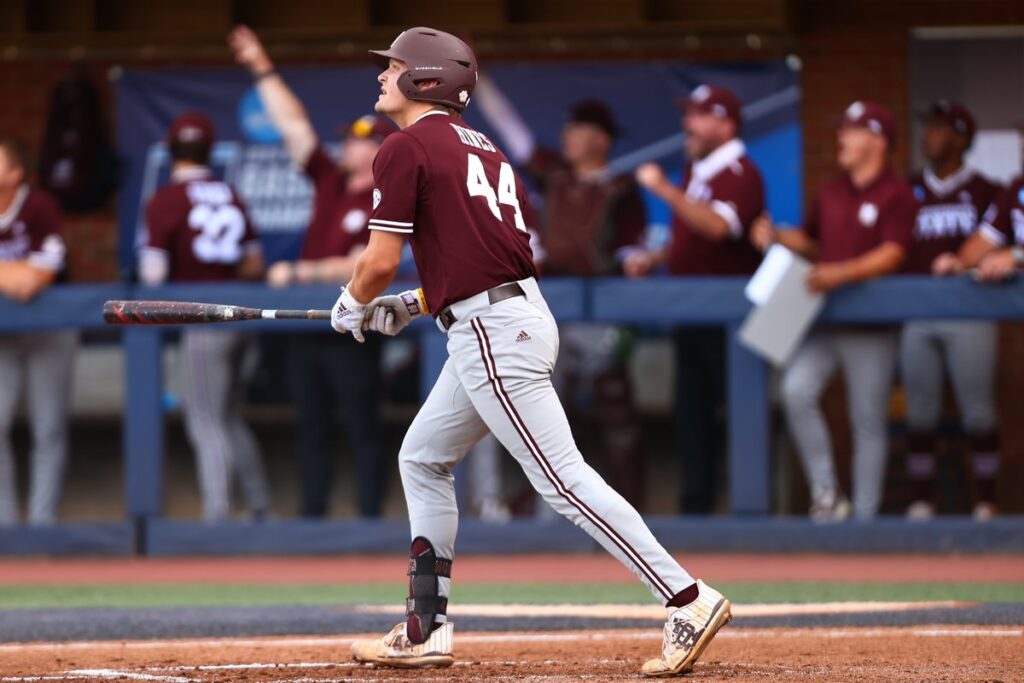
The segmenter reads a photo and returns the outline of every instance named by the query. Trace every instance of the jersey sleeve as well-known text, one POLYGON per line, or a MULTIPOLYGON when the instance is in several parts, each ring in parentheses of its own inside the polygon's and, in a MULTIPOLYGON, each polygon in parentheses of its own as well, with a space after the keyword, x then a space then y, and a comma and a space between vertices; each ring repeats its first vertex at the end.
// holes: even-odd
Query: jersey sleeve
POLYGON ((894 194, 887 206, 879 212, 877 229, 881 242, 888 242, 897 244, 905 249, 909 249, 913 240, 913 230, 920 205, 914 197, 909 185, 904 184, 894 194))
POLYGON ((66 248, 61 232, 62 216, 56 201, 48 195, 40 193, 36 196, 35 209, 32 213, 28 228, 30 239, 30 250, 28 261, 31 266, 56 273, 64 268, 66 248))
POLYGON ((804 218, 802 229, 805 234, 812 239, 816 240, 820 240, 820 215, 821 189, 813 201, 804 218))
POLYGON ((1015 193, 1024 191, 1024 181, 1019 181, 1000 192, 995 200, 987 209, 982 219, 979 230, 984 238, 993 245, 1003 247, 1012 243, 1013 239, 1011 213, 1014 203, 1014 197, 1015 193))
POLYGON ((142 247, 148 249, 156 249, 167 252, 171 250, 171 241, 175 222, 169 204, 163 194, 159 191, 147 203, 145 211, 145 238, 142 247))
POLYGON ((322 144, 317 144, 304 165, 303 170, 318 189, 325 186, 340 182, 342 173, 336 162, 327 152, 322 144))
POLYGON ((723 173, 720 181, 713 184, 709 207, 728 224, 732 239, 743 239, 748 233, 753 222, 764 210, 764 192, 763 183, 759 173, 753 164, 740 164, 740 172, 723 173))
POLYGON ((413 234, 415 229, 417 202, 420 186, 424 179, 426 168, 420 144, 408 134, 399 133, 390 135, 381 146, 374 161, 373 167, 374 183, 372 212, 368 224, 368 229, 404 234, 413 234))
POLYGON ((548 148, 537 146, 533 151, 523 168, 525 172, 542 191, 546 190, 548 181, 551 175, 566 168, 564 160, 554 151, 548 148))

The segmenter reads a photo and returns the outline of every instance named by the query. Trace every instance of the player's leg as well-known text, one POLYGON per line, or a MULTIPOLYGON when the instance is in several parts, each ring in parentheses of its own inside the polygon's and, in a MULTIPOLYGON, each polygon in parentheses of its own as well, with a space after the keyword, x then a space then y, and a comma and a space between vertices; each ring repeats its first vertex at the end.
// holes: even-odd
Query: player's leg
POLYGON ((487 434, 473 447, 463 467, 469 479, 472 504, 478 518, 484 521, 496 523, 508 522, 511 514, 502 497, 502 485, 503 481, 501 467, 502 446, 493 435, 487 434))
POLYGON ((850 510, 841 493, 836 476, 830 437, 820 403, 821 395, 839 365, 833 341, 833 333, 817 332, 811 334, 796 352, 783 374, 781 392, 787 423, 810 486, 812 518, 822 521, 845 517, 850 510))
POLYGON ((543 300, 516 298, 491 307, 484 316, 456 324, 449 332, 449 350, 467 394, 491 430, 519 462, 533 485, 550 505, 592 536, 637 576, 668 610, 662 656, 644 664, 644 674, 658 676, 679 674, 689 670, 717 632, 731 617, 731 604, 720 593, 690 577, 656 540, 638 513, 585 462, 575 444, 565 414, 549 379, 557 353, 558 330, 543 300))
POLYGON ((226 366, 230 361, 229 344, 226 340, 231 333, 215 330, 188 329, 182 333, 181 348, 181 360, 183 372, 183 412, 186 431, 195 453, 204 517, 208 520, 225 519, 230 512, 231 441, 227 417, 230 392, 230 372, 226 366))
POLYGON ((24 338, 20 335, 0 336, 0 526, 16 524, 18 520, 18 502, 14 455, 10 434, 23 383, 25 367, 22 351, 24 338))
POLYGON ((585 462, 574 441, 565 413, 550 381, 557 349, 557 329, 549 313, 520 297, 495 306, 485 316, 454 326, 449 332, 450 359, 471 401, 490 429, 523 468, 534 487, 554 509, 588 532, 631 570, 663 604, 695 582, 653 537, 638 513, 585 462))
POLYGON ((380 335, 370 335, 362 345, 347 336, 339 340, 331 364, 334 391, 338 397, 346 436, 353 452, 357 494, 360 514, 365 517, 375 517, 380 515, 384 494, 386 474, 385 439, 380 420, 381 389, 382 385, 381 368, 383 341, 380 335))
POLYGON ((949 369, 968 442, 969 460, 974 486, 975 517, 982 520, 990 518, 995 512, 996 483, 1000 467, 1000 446, 994 388, 998 341, 998 325, 994 322, 951 322, 944 325, 943 334, 947 344, 949 369))
POLYGON ((902 330, 900 344, 900 366, 902 383, 906 398, 906 406, 908 435, 907 472, 912 487, 913 501, 907 512, 910 519, 927 519, 934 515, 934 485, 937 467, 937 443, 936 428, 940 417, 943 380, 941 351, 942 341, 935 336, 935 321, 913 321, 905 324, 902 330))
POLYGON ((347 340, 338 338, 336 334, 328 332, 323 334, 295 334, 288 341, 288 367, 289 383, 296 414, 296 444, 300 498, 300 515, 304 517, 324 517, 329 509, 329 498, 334 476, 331 437, 336 416, 334 395, 331 388, 334 378, 328 368, 332 367, 332 356, 339 343, 347 340))
POLYGON ((233 473, 240 485, 249 511, 256 519, 262 518, 269 509, 270 501, 269 488, 261 451, 252 429, 243 416, 246 388, 254 366, 258 361, 256 348, 248 336, 238 335, 231 349, 230 395, 227 408, 232 454, 233 473))
POLYGON ((881 506, 889 442, 888 427, 889 402, 898 350, 898 337, 894 331, 844 333, 837 338, 837 345, 846 383, 853 440, 853 513, 860 519, 875 517, 881 506))
POLYGON ((73 363, 78 344, 78 333, 73 330, 33 335, 32 348, 26 349, 27 361, 27 394, 32 436, 31 469, 28 517, 29 524, 52 524, 56 522, 68 452, 69 410, 70 406, 73 363))
POLYGON ((399 465, 409 516, 412 541, 407 619, 380 640, 358 642, 353 645, 353 655, 357 660, 398 667, 449 666, 452 662, 452 626, 446 616, 447 599, 451 588, 450 573, 458 524, 458 510, 452 471, 488 429, 470 401, 449 360, 407 432, 399 454, 399 465))

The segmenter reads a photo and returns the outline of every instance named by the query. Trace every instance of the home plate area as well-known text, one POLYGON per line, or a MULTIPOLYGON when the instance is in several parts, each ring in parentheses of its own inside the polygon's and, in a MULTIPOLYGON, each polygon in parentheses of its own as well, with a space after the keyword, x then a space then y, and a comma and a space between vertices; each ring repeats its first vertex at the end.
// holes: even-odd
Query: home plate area
MULTIPOLYGON (((0 682, 135 680, 169 683, 320 683, 356 681, 570 681, 638 681, 640 665, 658 651, 661 639, 657 629, 583 632, 508 633, 484 632, 456 633, 457 664, 446 670, 399 671, 357 664, 347 657, 352 641, 365 636, 154 640, 111 642, 28 643, 0 645, 0 682)), ((942 681, 1024 681, 1024 628, 1008 627, 946 626, 817 628, 727 628, 722 631, 687 678, 705 681, 942 681)))

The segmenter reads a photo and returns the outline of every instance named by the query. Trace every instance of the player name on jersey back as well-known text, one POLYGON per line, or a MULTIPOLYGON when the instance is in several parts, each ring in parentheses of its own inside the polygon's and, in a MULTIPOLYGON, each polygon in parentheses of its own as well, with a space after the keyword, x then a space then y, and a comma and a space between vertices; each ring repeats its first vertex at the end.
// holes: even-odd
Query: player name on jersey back
POLYGON ((461 142, 466 145, 488 152, 498 152, 492 142, 482 133, 464 128, 451 122, 451 127, 455 130, 461 142))

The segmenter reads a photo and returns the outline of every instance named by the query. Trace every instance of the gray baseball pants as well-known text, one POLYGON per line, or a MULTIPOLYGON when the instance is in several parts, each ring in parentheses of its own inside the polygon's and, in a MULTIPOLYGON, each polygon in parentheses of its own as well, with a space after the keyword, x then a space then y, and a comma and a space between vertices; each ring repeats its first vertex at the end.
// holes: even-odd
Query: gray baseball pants
POLYGON ((998 327, 996 323, 985 321, 936 321, 910 321, 904 325, 901 338, 900 361, 903 385, 907 398, 907 425, 912 432, 932 432, 938 425, 942 407, 944 367, 948 370, 965 431, 969 434, 983 434, 995 429, 997 420, 994 396, 994 388, 998 327))
POLYGON ((877 514, 881 504, 888 447, 888 407, 898 348, 897 333, 887 330, 835 330, 812 332, 797 351, 782 376, 782 394, 787 422, 801 459, 814 502, 826 504, 839 496, 832 446, 820 402, 821 395, 837 370, 843 371, 847 389, 848 407, 853 437, 853 510, 858 518, 870 518, 877 514))
POLYGON ((75 331, 0 336, 0 526, 18 522, 18 503, 13 452, 10 433, 23 386, 27 391, 27 411, 32 435, 30 483, 27 521, 35 525, 52 524, 56 522, 68 452, 69 414, 73 363, 79 337, 75 331))
MULTIPOLYGON (((457 320, 448 331, 448 359, 434 387, 409 428, 400 451, 399 463, 410 519, 412 537, 426 537, 441 557, 453 558, 458 519, 453 470, 476 442, 490 430, 520 464, 533 486, 551 506, 593 537, 637 576, 662 604, 695 582, 657 541, 637 512, 588 465, 575 445, 567 419, 550 380, 559 346, 557 326, 532 277, 519 283, 528 294, 491 305, 480 294, 452 307, 457 320)), ((440 594, 449 595, 450 579, 440 578, 440 594)))
POLYGON ((182 333, 181 358, 183 373, 183 410, 186 430, 195 453, 204 517, 208 520, 224 519, 229 516, 232 484, 235 478, 239 480, 249 510, 254 513, 264 513, 269 505, 268 487, 258 445, 252 432, 242 415, 244 399, 243 363, 248 339, 241 333, 202 329, 189 329, 182 333))

